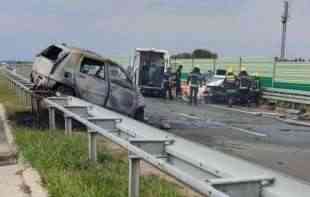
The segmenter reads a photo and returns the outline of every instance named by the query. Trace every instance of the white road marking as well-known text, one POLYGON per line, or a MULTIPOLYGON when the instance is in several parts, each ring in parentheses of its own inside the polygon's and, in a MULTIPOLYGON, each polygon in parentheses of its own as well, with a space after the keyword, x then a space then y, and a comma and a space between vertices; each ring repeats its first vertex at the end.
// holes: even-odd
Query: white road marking
MULTIPOLYGON (((241 132, 256 136, 261 137, 267 137, 267 135, 265 134, 256 132, 241 128, 230 126, 227 127, 230 128, 234 130, 237 130, 241 132)), ((202 119, 196 116, 187 114, 185 113, 177 113, 180 115, 185 117, 194 119, 198 120, 202 120, 202 119)))
POLYGON ((187 114, 185 113, 177 113, 180 115, 184 117, 185 117, 198 120, 202 120, 202 119, 196 116, 187 114))
POLYGON ((262 112, 253 111, 249 111, 240 109, 233 108, 222 106, 211 104, 208 105, 211 106, 211 107, 225 110, 238 112, 243 113, 254 115, 262 115, 262 112))
POLYGON ((260 137, 267 137, 267 135, 265 134, 252 131, 249 131, 249 130, 236 127, 232 127, 234 126, 230 127, 231 128, 235 130, 236 130, 249 134, 254 135, 260 137))
POLYGON ((209 104, 207 105, 214 108, 221 109, 231 111, 239 112, 241 113, 250 114, 256 116, 272 117, 276 117, 283 116, 283 114, 275 112, 271 112, 255 111, 251 111, 245 110, 234 108, 233 108, 222 106, 217 105, 213 104, 209 104))

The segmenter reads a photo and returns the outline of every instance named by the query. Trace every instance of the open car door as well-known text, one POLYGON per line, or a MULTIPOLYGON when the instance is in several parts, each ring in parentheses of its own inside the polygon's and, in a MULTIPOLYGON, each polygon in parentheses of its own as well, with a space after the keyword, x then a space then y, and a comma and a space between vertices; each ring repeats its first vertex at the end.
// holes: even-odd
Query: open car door
POLYGON ((107 71, 107 67, 104 62, 90 58, 84 56, 81 62, 79 73, 78 71, 76 78, 77 90, 81 98, 98 105, 105 106, 109 97, 109 88, 108 79, 106 75, 107 71))
POLYGON ((137 103, 137 94, 136 90, 135 90, 132 82, 126 74, 125 70, 121 67, 118 65, 109 65, 109 77, 111 85, 111 90, 110 97, 107 104, 107 107, 111 108, 116 111, 130 115, 132 115, 136 109, 137 103))

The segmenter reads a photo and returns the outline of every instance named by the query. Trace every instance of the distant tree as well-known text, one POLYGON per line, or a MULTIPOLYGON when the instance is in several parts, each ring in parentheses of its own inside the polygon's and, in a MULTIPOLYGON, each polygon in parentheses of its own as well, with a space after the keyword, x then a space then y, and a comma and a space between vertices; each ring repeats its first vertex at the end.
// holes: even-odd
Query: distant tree
POLYGON ((195 49, 192 54, 193 57, 196 58, 214 58, 212 59, 216 58, 215 59, 217 58, 217 54, 205 49, 195 49))
POLYGON ((181 53, 171 56, 173 58, 188 59, 192 58, 192 54, 190 53, 183 52, 185 53, 181 53))
POLYGON ((218 57, 218 55, 217 54, 205 49, 196 49, 191 53, 185 52, 170 56, 172 57, 170 58, 177 58, 188 59, 195 58, 199 59, 200 58, 213 59, 217 59, 218 57))

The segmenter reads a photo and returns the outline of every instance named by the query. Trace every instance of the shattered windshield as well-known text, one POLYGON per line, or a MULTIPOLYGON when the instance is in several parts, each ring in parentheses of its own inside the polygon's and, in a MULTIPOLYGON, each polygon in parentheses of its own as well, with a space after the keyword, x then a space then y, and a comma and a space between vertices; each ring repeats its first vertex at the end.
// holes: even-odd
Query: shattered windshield
POLYGON ((55 62, 59 59, 63 57, 65 52, 60 48, 56 46, 53 45, 51 46, 43 51, 43 52, 40 54, 44 57, 48 59, 53 62, 55 62))

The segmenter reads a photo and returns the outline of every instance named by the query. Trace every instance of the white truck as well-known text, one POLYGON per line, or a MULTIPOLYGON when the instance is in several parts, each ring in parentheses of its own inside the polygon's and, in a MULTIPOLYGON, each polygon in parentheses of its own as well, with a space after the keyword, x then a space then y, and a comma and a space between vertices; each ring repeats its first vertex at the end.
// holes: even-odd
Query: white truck
POLYGON ((150 48, 136 48, 134 54, 131 65, 129 71, 132 77, 135 84, 139 87, 142 94, 153 95, 163 96, 165 93, 164 80, 164 76, 165 72, 170 65, 170 59, 169 52, 166 50, 150 48))

